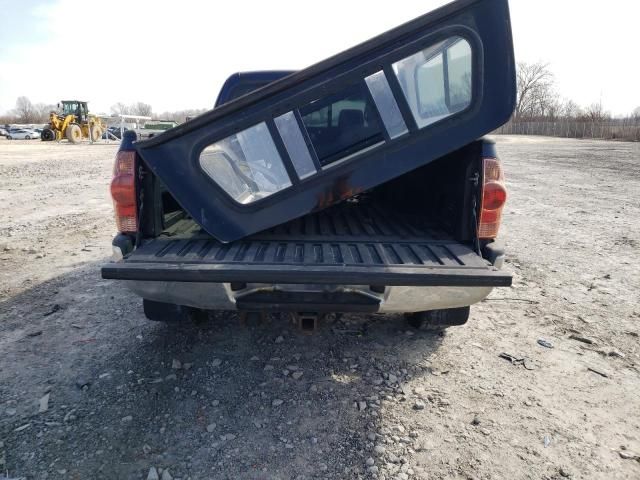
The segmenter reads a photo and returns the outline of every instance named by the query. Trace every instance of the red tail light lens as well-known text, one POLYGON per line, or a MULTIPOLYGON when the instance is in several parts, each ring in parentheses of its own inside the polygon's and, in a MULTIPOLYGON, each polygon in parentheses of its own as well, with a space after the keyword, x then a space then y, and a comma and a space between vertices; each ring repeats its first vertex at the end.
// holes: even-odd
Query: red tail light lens
POLYGON ((484 179, 480 217, 478 229, 478 236, 482 239, 493 239, 497 236, 501 222, 502 210, 507 198, 506 185, 505 187, 504 176, 500 162, 497 158, 484 158, 484 179))
POLYGON ((119 151, 116 157, 112 181, 110 188, 114 206, 116 224, 119 232, 126 233, 135 233, 137 230, 137 207, 135 181, 135 161, 136 153, 133 151, 119 151))
POLYGON ((497 182, 489 182, 484 185, 483 200, 483 210, 496 210, 502 207, 506 201, 506 191, 503 185, 497 182))

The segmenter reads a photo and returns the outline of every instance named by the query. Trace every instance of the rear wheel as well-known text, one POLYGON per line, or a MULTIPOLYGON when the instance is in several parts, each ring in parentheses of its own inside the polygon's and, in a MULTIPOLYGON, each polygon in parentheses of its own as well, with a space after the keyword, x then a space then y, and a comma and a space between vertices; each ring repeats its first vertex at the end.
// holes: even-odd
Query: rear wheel
POLYGON ((12 140, 13 139, 12 136, 8 135, 6 136, 7 140, 12 140))
POLYGON ((408 323, 415 328, 419 328, 425 330, 440 331, 452 326, 458 326, 463 325, 468 321, 470 310, 470 306, 458 308, 436 310, 421 312, 411 313, 406 316, 408 323))
POLYGON ((66 136, 69 141, 74 144, 80 143, 82 139, 82 132, 80 126, 77 124, 70 124, 66 130, 66 136))
POLYGON ((45 128, 41 133, 41 140, 44 141, 52 141, 56 139, 56 135, 54 131, 53 130, 49 128, 45 128))
POLYGON ((98 126, 93 126, 91 129, 91 138, 93 142, 97 141, 101 138, 103 133, 101 128, 98 126))

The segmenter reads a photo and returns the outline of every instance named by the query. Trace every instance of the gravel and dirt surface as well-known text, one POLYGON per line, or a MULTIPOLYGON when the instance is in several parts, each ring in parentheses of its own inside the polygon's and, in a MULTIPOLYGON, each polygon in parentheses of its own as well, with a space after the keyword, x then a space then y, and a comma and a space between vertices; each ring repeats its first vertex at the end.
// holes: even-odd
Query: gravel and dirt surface
POLYGON ((470 323, 441 335, 409 329, 402 316, 352 315, 329 319, 312 337, 301 334, 276 315, 257 327, 241 327, 234 313, 219 314, 205 322, 172 326, 145 321, 140 300, 116 282, 101 280, 98 267, 108 259, 114 227, 108 190, 115 146, 50 144, 0 140, 0 199, 3 209, 0 227, 0 478, 51 479, 384 479, 640 479, 640 144, 513 136, 496 138, 506 167, 509 196, 502 233, 508 249, 507 269, 514 273, 513 288, 495 290, 487 301, 473 307, 470 323))

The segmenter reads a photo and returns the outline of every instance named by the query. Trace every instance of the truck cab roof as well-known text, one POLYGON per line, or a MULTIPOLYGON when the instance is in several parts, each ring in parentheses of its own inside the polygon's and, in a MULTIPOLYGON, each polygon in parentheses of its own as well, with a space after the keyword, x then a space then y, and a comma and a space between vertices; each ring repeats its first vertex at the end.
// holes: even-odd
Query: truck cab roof
POLYGON ((239 72, 235 73, 228 78, 220 91, 214 106, 217 107, 269 84, 296 72, 293 70, 269 70, 267 71, 261 71, 239 72))

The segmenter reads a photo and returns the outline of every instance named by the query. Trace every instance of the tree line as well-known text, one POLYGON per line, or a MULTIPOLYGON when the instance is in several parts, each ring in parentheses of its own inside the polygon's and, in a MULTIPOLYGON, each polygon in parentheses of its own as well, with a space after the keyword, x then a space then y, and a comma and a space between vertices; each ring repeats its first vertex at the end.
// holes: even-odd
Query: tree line
POLYGON ((548 65, 539 61, 538 63, 518 63, 517 68, 517 98, 515 111, 511 119, 494 133, 505 134, 540 135, 573 138, 587 138, 635 141, 640 141, 640 105, 626 116, 612 116, 603 106, 601 101, 595 102, 583 107, 571 100, 560 96, 555 87, 555 78, 548 65))
MULTIPOLYGON (((27 96, 20 96, 16 101, 16 107, 3 115, 0 115, 0 125, 9 124, 41 124, 48 123, 51 111, 58 111, 57 104, 51 104, 39 103, 33 104, 27 96)), ((136 102, 127 105, 126 103, 118 102, 110 107, 110 115, 115 116, 122 114, 142 116, 146 116, 161 120, 173 120, 179 123, 183 123, 189 117, 193 117, 205 112, 208 109, 187 109, 175 111, 167 111, 160 113, 154 113, 152 106, 143 102, 136 102)))
MULTIPOLYGON (((554 76, 548 64, 543 62, 532 63, 520 62, 517 66, 517 98, 515 110, 510 123, 532 122, 541 121, 545 122, 568 121, 599 123, 612 120, 611 114, 605 109, 600 101, 583 107, 570 99, 561 97, 556 89, 554 76)), ((5 115, 0 115, 0 124, 11 123, 29 124, 34 123, 47 123, 50 112, 57 110, 56 105, 40 103, 32 104, 28 97, 22 96, 17 99, 15 108, 5 115)), ((151 105, 143 102, 128 104, 117 102, 111 106, 110 113, 114 116, 125 114, 151 117, 162 120, 173 120, 181 124, 188 118, 204 113, 207 109, 187 109, 176 111, 154 112, 151 105)), ((640 122, 640 105, 625 118, 618 117, 614 121, 640 122)))
POLYGON ((152 106, 142 102, 137 102, 129 105, 119 102, 111 106, 110 110, 111 114, 115 116, 123 114, 128 115, 150 116, 158 120, 176 121, 178 123, 183 123, 188 118, 194 117, 208 111, 204 108, 200 109, 187 109, 175 111, 167 111, 160 113, 154 112, 152 106))
MULTIPOLYGON (((561 119, 587 120, 593 122, 599 122, 611 119, 611 114, 603 106, 601 101, 595 102, 585 107, 577 105, 573 100, 561 97, 556 90, 554 76, 547 63, 540 62, 534 63, 519 62, 517 66, 517 100, 513 120, 518 121, 527 121, 540 120, 551 121, 561 119)), ((640 118, 640 105, 628 115, 633 118, 640 118)))
POLYGON ((23 124, 30 124, 47 123, 49 118, 49 114, 52 110, 56 110, 57 106, 53 104, 37 103, 33 105, 27 96, 22 96, 17 99, 15 108, 11 110, 5 115, 0 115, 0 125, 16 123, 23 124))

